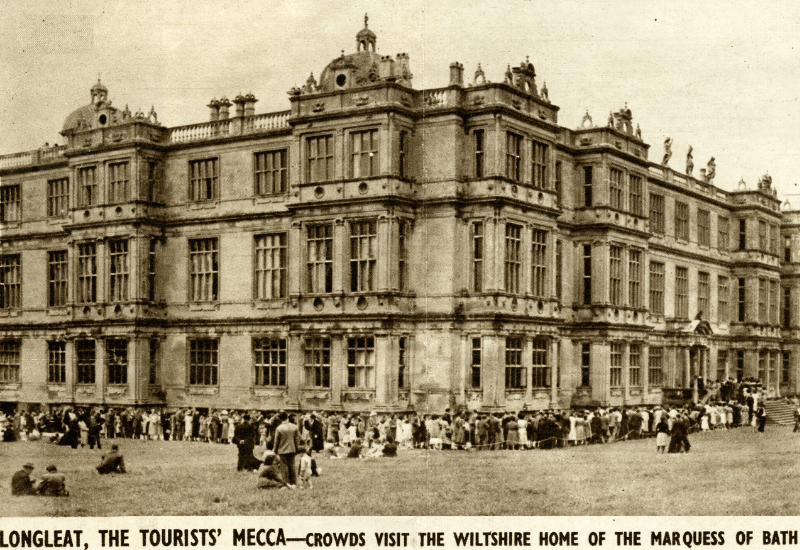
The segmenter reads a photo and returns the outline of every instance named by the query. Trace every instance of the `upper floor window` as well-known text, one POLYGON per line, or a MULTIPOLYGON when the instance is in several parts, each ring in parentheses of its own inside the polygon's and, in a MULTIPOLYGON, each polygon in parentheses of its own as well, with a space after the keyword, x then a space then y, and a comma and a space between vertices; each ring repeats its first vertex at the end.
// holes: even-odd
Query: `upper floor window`
POLYGON ((675 204, 675 238, 680 240, 687 241, 689 240, 689 207, 687 203, 676 201, 675 204))
POLYGON ((699 245, 710 246, 710 213, 708 210, 698 209, 697 216, 697 241, 699 245))
POLYGON ((286 386, 287 353, 286 338, 255 338, 253 343, 256 377, 255 383, 259 386, 286 386))
POLYGON ((114 302, 128 301, 129 274, 128 240, 113 240, 108 243, 109 257, 109 301, 114 302))
POLYGON ((471 286, 473 292, 483 292, 483 272, 484 250, 484 227, 483 222, 478 221, 471 224, 472 253, 471 286))
POLYGON ((219 347, 219 340, 212 338, 189 339, 189 385, 198 386, 214 386, 218 384, 219 357, 218 349, 219 347))
POLYGON ((48 181, 48 192, 47 213, 48 217, 61 217, 67 214, 69 206, 69 178, 61 178, 48 181))
POLYGON ((767 223, 763 221, 759 221, 759 250, 764 251, 768 251, 767 244, 767 223))
POLYGON ((622 372, 623 362, 623 344, 619 343, 612 343, 610 353, 610 363, 609 382, 611 387, 621 387, 623 384, 622 372))
POLYGON ((640 308, 642 300, 641 296, 642 292, 642 273, 641 259, 642 253, 638 250, 629 250, 628 254, 629 258, 628 267, 628 280, 629 294, 628 298, 630 307, 640 308))
POLYGON ((368 389, 374 387, 375 351, 374 336, 363 337, 347 338, 347 386, 351 388, 368 389))
POLYGON ((307 253, 307 283, 309 292, 319 294, 332 292, 333 245, 332 226, 328 224, 308 227, 307 253))
POLYGON ((767 303, 768 299, 767 292, 767 280, 761 277, 758 281, 759 284, 758 289, 758 319, 760 324, 768 324, 767 311, 767 303))
POLYGON ((664 315, 665 265, 660 262, 650 261, 650 277, 649 281, 650 291, 650 309, 652 314, 657 315, 664 315))
POLYGON ((583 342, 581 345, 581 386, 586 387, 591 386, 591 344, 588 342, 583 342))
POLYGON ((375 221, 360 221, 351 223, 350 230, 350 266, 351 292, 366 292, 374 290, 374 284, 376 264, 377 234, 375 221))
POLYGON ((592 303, 592 249, 591 245, 583 245, 583 299, 582 303, 587 305, 592 303))
POLYGON ((769 251, 771 254, 778 255, 778 226, 775 224, 770 224, 769 233, 769 251))
POLYGON ((555 254, 556 258, 555 263, 555 274, 556 296, 559 301, 563 300, 562 283, 562 272, 563 268, 562 249, 562 244, 561 240, 556 240, 556 247, 555 254))
POLYGON ((472 388, 481 388, 481 376, 482 354, 482 340, 479 336, 471 339, 471 375, 470 380, 472 388))
POLYGON ((350 133, 351 143, 351 178, 360 178, 374 176, 380 174, 379 145, 379 136, 377 129, 350 133))
POLYGON ((664 203, 664 196, 657 194, 650 194, 650 228, 653 233, 662 234, 662 236, 665 232, 664 203))
POLYGON ((718 233, 717 246, 720 251, 727 251, 729 247, 729 236, 728 238, 729 230, 729 221, 727 217, 717 216, 717 225, 718 233))
POLYGON ((96 176, 96 166, 80 167, 77 172, 78 180, 78 205, 82 207, 92 206, 99 203, 98 188, 96 176))
POLYGON ((191 161, 189 162, 190 180, 190 201, 199 201, 214 200, 219 198, 219 183, 218 162, 216 158, 191 161))
POLYGON ((130 185, 129 187, 130 173, 129 162, 125 161, 121 162, 109 163, 107 167, 108 171, 109 197, 108 203, 120 203, 128 201, 130 196, 130 185))
POLYGON ((408 242, 409 222, 405 221, 400 221, 398 225, 398 252, 397 256, 398 266, 398 288, 401 292, 408 290, 408 242))
POLYGON ((19 309, 21 305, 21 258, 20 254, 8 254, 0 256, 0 309, 19 309))
POLYGON ((287 246, 285 232, 276 234, 261 235, 255 237, 256 255, 256 269, 255 273, 256 285, 255 299, 266 300, 287 297, 287 246))
POLYGON ((744 322, 746 317, 746 278, 738 278, 738 313, 737 317, 739 322, 744 322))
POLYGON ((193 239, 189 241, 190 263, 190 302, 214 302, 218 300, 219 274, 218 243, 217 238, 205 238, 203 239, 193 239))
POLYGON ((727 323, 729 320, 728 304, 729 298, 729 287, 728 278, 718 274, 718 301, 717 320, 721 323, 727 323))
POLYGON ((558 206, 562 204, 563 199, 562 195, 563 193, 563 167, 561 161, 557 161, 555 165, 555 188, 558 206))
POLYGON ((473 136, 474 158, 474 176, 477 178, 484 177, 485 171, 485 146, 484 137, 485 135, 484 130, 480 129, 474 131, 473 136))
POLYGON ((640 176, 631 174, 629 177, 629 207, 632 214, 639 216, 643 216, 644 209, 643 204, 643 198, 644 194, 643 187, 643 178, 640 176))
POLYGON ((406 131, 401 131, 399 135, 399 161, 398 165, 400 178, 405 178, 409 177, 408 163, 409 159, 409 133, 406 131))
POLYGON ((662 385, 663 367, 663 347, 650 347, 648 351, 648 382, 651 387, 659 387, 662 385))
POLYGON ((593 206, 593 166, 586 166, 583 168, 584 180, 583 184, 584 198, 584 206, 589 207, 593 206))
POLYGON ((630 344, 628 356, 628 382, 630 387, 637 387, 641 385, 641 344, 630 344))
POLYGON ((610 277, 609 287, 610 303, 614 306, 619 306, 623 305, 622 283, 623 279, 622 256, 622 247, 618 246, 610 246, 609 250, 610 256, 609 279, 610 277))
POLYGON ((330 181, 334 176, 333 136, 328 135, 326 136, 317 136, 308 138, 307 143, 307 160, 308 166, 307 177, 307 181, 311 183, 330 181))
POLYGON ((7 185, 0 187, 0 222, 5 223, 21 221, 20 185, 7 185))
POLYGON ((746 219, 739 219, 739 231, 738 250, 746 250, 746 219))
POLYGON ((256 195, 264 195, 282 194, 287 191, 288 179, 287 150, 281 150, 255 153, 255 173, 256 195))
POLYGON ((532 144, 532 156, 531 160, 532 168, 532 182, 533 186, 541 188, 549 188, 547 168, 547 145, 545 144, 534 141, 532 144))
POLYGON ((769 280, 769 324, 775 326, 779 325, 779 309, 778 305, 779 293, 779 283, 775 280, 769 280))
POLYGON ((520 293, 521 287, 520 288, 522 265, 522 226, 511 224, 506 224, 505 251, 505 290, 510 293, 515 294, 520 293))
POLYGON ((709 319, 710 289, 710 275, 706 272, 698 272, 698 290, 697 305, 698 313, 702 315, 704 319, 709 319))
POLYGON ((159 339, 153 338, 148 341, 148 381, 150 385, 157 385, 159 378, 159 339))
POLYGON ((409 382, 407 374, 407 350, 406 345, 407 341, 406 337, 399 337, 398 342, 398 388, 408 388, 409 382))
POLYGON ((147 163, 147 179, 146 200, 149 202, 155 202, 158 195, 158 185, 161 173, 161 166, 159 162, 155 161, 151 161, 147 163))
POLYGON ((48 382, 55 384, 62 384, 66 382, 66 342, 60 341, 48 341, 48 382))
POLYGON ((19 381, 20 357, 21 342, 17 340, 4 340, 0 342, 0 384, 15 383, 19 381))
POLYGON ((506 177, 517 182, 521 180, 521 158, 522 136, 507 131, 506 138, 506 177))
POLYGON ((76 299, 77 303, 95 303, 97 300, 97 282, 96 284, 97 272, 96 245, 93 241, 78 244, 77 282, 78 282, 76 299))
POLYGON ((620 169, 610 168, 610 204, 611 208, 620 210, 624 209, 624 192, 623 188, 624 186, 623 173, 620 169))
POLYGON ((67 250, 59 251, 48 252, 48 277, 49 281, 48 292, 48 303, 49 307, 58 307, 66 305, 68 296, 68 275, 67 250))
POLYGON ((547 298, 547 245, 548 231, 534 229, 533 232, 531 258, 531 294, 537 298, 547 298))
POLYGON ((684 319, 688 318, 688 269, 684 267, 675 267, 675 317, 678 318, 684 319))

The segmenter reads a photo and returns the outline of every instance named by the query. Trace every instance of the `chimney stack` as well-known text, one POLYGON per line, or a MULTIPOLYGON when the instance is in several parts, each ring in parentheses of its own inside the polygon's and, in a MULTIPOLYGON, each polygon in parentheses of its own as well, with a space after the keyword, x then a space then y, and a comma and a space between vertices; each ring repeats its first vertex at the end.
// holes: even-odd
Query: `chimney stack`
POLYGON ((450 63, 450 81, 449 85, 454 86, 463 87, 464 82, 463 79, 464 69, 463 65, 457 62, 450 63))
POLYGON ((206 106, 210 108, 210 121, 213 122, 219 120, 220 102, 215 98, 206 106))
POLYGON ((229 108, 232 104, 227 98, 223 96, 219 101, 219 120, 225 120, 229 118, 229 108))
POLYGON ((244 108, 245 100, 243 96, 240 94, 234 98, 233 102, 235 106, 235 117, 242 117, 244 114, 244 108))
POLYGON ((244 116, 254 116, 255 112, 255 103, 258 101, 252 93, 248 93, 248 94, 244 96, 244 116))

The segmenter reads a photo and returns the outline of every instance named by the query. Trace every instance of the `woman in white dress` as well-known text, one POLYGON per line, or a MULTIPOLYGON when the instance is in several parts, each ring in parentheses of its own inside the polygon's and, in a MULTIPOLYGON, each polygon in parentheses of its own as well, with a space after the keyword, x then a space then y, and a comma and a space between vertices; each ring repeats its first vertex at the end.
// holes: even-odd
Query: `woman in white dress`
POLYGON ((524 449, 531 448, 527 437, 527 428, 528 422, 525 414, 519 412, 518 419, 518 428, 520 449, 524 449))
POLYGON ((184 419, 184 433, 183 440, 188 441, 192 440, 192 432, 193 434, 192 425, 192 420, 193 418, 191 410, 187 410, 184 419))
POLYGON ((577 419, 574 412, 570 412, 569 421, 570 427, 567 438, 569 444, 575 445, 577 441, 577 419))

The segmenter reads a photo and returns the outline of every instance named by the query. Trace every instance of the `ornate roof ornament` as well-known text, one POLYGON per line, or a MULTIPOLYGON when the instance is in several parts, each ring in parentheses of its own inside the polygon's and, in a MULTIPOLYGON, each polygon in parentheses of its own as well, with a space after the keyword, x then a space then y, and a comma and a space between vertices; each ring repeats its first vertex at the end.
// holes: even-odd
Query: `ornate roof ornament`
POLYGON ((662 160, 662 166, 667 166, 669 161, 672 156, 672 148, 671 150, 672 142, 672 137, 667 137, 664 142, 664 154, 662 160))
POLYGON ((592 118, 589 113, 587 109, 582 119, 581 123, 580 128, 585 129, 589 129, 594 127, 594 126, 592 118))
POLYGON ((691 177, 694 166, 693 158, 692 153, 693 149, 691 145, 689 145, 686 158, 686 174, 691 177))
POLYGON ((474 75, 474 79, 473 83, 476 85, 483 85, 486 81, 484 72, 479 61, 477 69, 474 75))

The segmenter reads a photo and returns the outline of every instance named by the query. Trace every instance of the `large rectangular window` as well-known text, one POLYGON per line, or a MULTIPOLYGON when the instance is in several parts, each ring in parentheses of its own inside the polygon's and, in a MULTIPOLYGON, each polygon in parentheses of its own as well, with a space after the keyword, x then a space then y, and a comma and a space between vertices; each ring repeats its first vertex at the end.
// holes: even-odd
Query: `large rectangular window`
POLYGON ((629 364, 628 369, 628 380, 629 386, 634 387, 641 386, 641 344, 630 344, 629 348, 628 361, 629 364))
POLYGON ((545 144, 534 141, 532 144, 532 157, 531 161, 532 169, 532 182, 533 186, 541 188, 549 188, 547 165, 547 145, 545 144))
POLYGON ((48 341, 48 383, 57 384, 64 384, 66 381, 66 343, 61 341, 48 341))
POLYGON ((217 339, 209 338, 189 339, 190 356, 189 357, 189 385, 196 386, 214 386, 218 384, 219 357, 218 349, 219 343, 217 339))
POLYGON ((350 134, 351 142, 351 161, 350 166, 352 178, 363 178, 378 175, 380 171, 379 148, 379 135, 377 129, 367 130, 368 131, 353 132, 350 134))
POLYGON ((77 172, 78 186, 78 206, 83 207, 92 206, 99 203, 96 166, 80 167, 77 172))
POLYGON ((648 351, 648 383, 650 387, 659 387, 662 385, 663 375, 663 347, 650 347, 648 351))
POLYGON ((400 131, 399 136, 399 146, 398 150, 399 156, 398 160, 399 176, 401 178, 408 178, 410 174, 408 166, 409 158, 409 133, 406 131, 400 131))
POLYGON ((587 342, 581 343, 581 386, 586 387, 591 386, 591 344, 587 342))
POLYGON ((157 339, 153 338, 149 340, 148 352, 148 380, 150 385, 157 385, 159 378, 159 340, 157 339))
POLYGON ((563 269, 562 246, 561 240, 556 240, 556 249, 555 254, 556 258, 555 263, 555 274, 556 296, 560 303, 563 298, 563 269))
POLYGON ((699 245, 710 246, 710 213, 708 210, 698 209, 697 216, 697 241, 699 245))
POLYGON ((781 287, 782 296, 782 300, 781 317, 780 323, 783 328, 791 328, 791 287, 781 287))
POLYGON ((375 349, 374 344, 374 337, 370 336, 368 337, 347 338, 347 385, 349 388, 366 389, 374 388, 375 349))
POLYGON ((540 298, 547 298, 547 241, 548 233, 545 231, 534 229, 532 234, 531 277, 531 292, 533 297, 540 298))
POLYGON ((738 250, 746 250, 746 219, 739 219, 739 229, 738 250))
POLYGON ((48 217, 59 217, 64 216, 68 213, 69 205, 69 178, 60 178, 48 181, 48 192, 47 213, 48 217))
POLYGON ((91 242, 87 242, 78 244, 78 271, 77 278, 78 284, 76 302, 82 304, 95 303, 97 300, 97 286, 96 282, 97 274, 96 247, 95 243, 91 242))
POLYGON ((190 186, 190 200, 195 202, 200 201, 214 200, 219 198, 219 183, 218 162, 216 158, 196 160, 189 162, 190 186))
POLYGON ((779 285, 777 280, 769 280, 769 324, 775 326, 779 324, 778 292, 779 285))
POLYGON ((5 223, 21 221, 20 185, 7 185, 0 187, 0 222, 5 223))
POLYGON ((257 195, 267 195, 282 194, 286 192, 288 187, 288 172, 287 149, 273 151, 261 152, 255 154, 255 191, 257 195))
POLYGON ((738 322, 745 322, 746 302, 746 282, 745 278, 738 278, 738 322))
POLYGON ((123 162, 109 163, 107 167, 108 172, 107 176, 108 178, 109 192, 108 203, 120 203, 128 201, 130 197, 130 166, 128 161, 123 162))
POLYGON ((482 355, 482 338, 471 338, 471 375, 470 379, 471 383, 471 388, 476 389, 481 388, 481 377, 482 355))
POLYGON ((409 260, 408 251, 409 223, 401 220, 398 224, 398 252, 397 256, 398 268, 398 289, 402 292, 408 291, 409 277, 408 270, 409 260))
POLYGON ((736 379, 739 383, 743 380, 744 368, 744 351, 738 349, 737 354, 737 367, 736 379))
POLYGON ((0 256, 0 309, 17 309, 21 308, 21 258, 20 254, 6 254, 0 256))
POLYGON ((333 136, 319 136, 308 138, 307 143, 307 181, 311 183, 324 182, 332 180, 334 176, 334 159, 333 136))
POLYGON ((68 297, 68 274, 67 251, 50 251, 48 255, 48 307, 60 307, 66 305, 68 297))
POLYGON ((474 158, 474 177, 479 178, 484 177, 485 171, 485 153, 484 130, 475 130, 473 134, 474 158))
POLYGON ((218 300, 219 282, 218 240, 214 238, 206 238, 204 239, 193 239, 189 241, 190 259, 190 302, 214 302, 218 300))
POLYGON ((76 340, 75 344, 76 354, 76 380, 77 384, 95 384, 96 345, 95 340, 76 340))
POLYGON ((675 271, 675 318, 685 319, 688 318, 688 269, 684 267, 680 267, 676 266, 675 271))
POLYGON ((759 239, 759 250, 764 252, 768 251, 767 244, 767 223, 764 221, 759 221, 759 231, 758 235, 759 239))
POLYGON ((583 300, 583 304, 587 305, 592 303, 592 250, 591 245, 583 245, 583 300))
POLYGON ((719 382, 724 382, 727 378, 727 350, 719 349, 717 353, 717 369, 716 380, 719 382))
POLYGON ((758 289, 758 320, 760 324, 768 324, 767 311, 767 303, 768 299, 767 292, 767 280, 761 277, 758 281, 759 284, 758 289))
POLYGON ((315 337, 305 339, 304 344, 304 357, 305 385, 308 387, 313 387, 330 388, 331 352, 330 337, 315 337))
POLYGON ((20 352, 21 346, 20 341, 14 340, 2 340, 0 343, 0 384, 15 383, 19 381, 20 359, 20 352))
POLYGON ((507 131, 506 138, 506 177, 517 182, 521 180, 521 156, 522 136, 507 131))
POLYGON ((620 169, 610 168, 610 175, 609 183, 610 187, 610 205, 612 209, 623 210, 624 208, 624 186, 623 173, 620 169))
POLYGON ((676 201, 675 204, 675 238, 679 240, 689 241, 689 207, 687 203, 676 201))
POLYGON ((525 387, 525 381, 524 368, 522 365, 522 338, 516 337, 507 337, 505 348, 505 389, 520 389, 525 387))
POLYGON ((650 208, 650 230, 654 233, 663 235, 665 231, 664 196, 657 194, 651 194, 649 198, 650 208))
POLYGON ((589 207, 593 205, 593 166, 586 166, 583 168, 584 178, 583 186, 584 194, 584 206, 589 207))
POLYGON ((548 362, 548 340, 538 338, 533 340, 532 345, 532 388, 547 388, 551 386, 551 374, 548 362))
POLYGON ((407 337, 400 337, 398 340, 398 388, 403 389, 407 389, 409 386, 409 380, 407 368, 407 337))
POLYGON ((505 288, 506 292, 514 294, 519 294, 521 290, 522 250, 522 226, 511 224, 506 224, 505 233, 505 288))
POLYGON ((710 275, 706 272, 698 272, 698 288, 697 307, 698 313, 702 315, 702 318, 707 319, 709 318, 710 290, 710 275))
POLYGON ((123 302, 128 300, 129 286, 129 271, 128 240, 112 240, 108 242, 109 264, 109 292, 108 296, 110 302, 123 302))
POLYGON ((628 267, 628 298, 629 306, 635 308, 641 308, 642 304, 642 272, 641 259, 642 253, 638 250, 629 250, 628 254, 629 258, 628 267))
POLYGON ((148 298, 151 302, 156 300, 156 239, 150 239, 149 243, 148 258, 148 271, 147 275, 148 287, 148 298))
POLYGON ((276 234, 260 235, 255 237, 256 259, 255 276, 256 288, 255 299, 260 300, 267 300, 287 297, 287 245, 285 232, 276 234))
POLYGON ((717 248, 721 251, 727 251, 729 248, 729 220, 727 217, 717 216, 717 227, 718 231, 717 242, 717 248))
POLYGON ((644 209, 643 204, 643 198, 644 194, 643 189, 643 178, 640 176, 631 174, 629 177, 629 207, 632 214, 639 216, 643 216, 644 209))
POLYGON ((782 351, 782 357, 781 380, 781 384, 790 384, 791 360, 791 352, 787 351, 782 351))
POLYGON ((333 239, 331 225, 308 226, 307 257, 307 277, 308 291, 313 294, 332 293, 333 239))
POLYGON ((729 322, 729 305, 728 307, 730 289, 729 288, 729 281, 727 277, 718 275, 718 303, 717 318, 718 322, 723 323, 729 322))
POLYGON ((612 306, 623 306, 623 278, 622 255, 622 247, 618 246, 610 246, 609 249, 610 264, 609 269, 609 292, 610 302, 612 306))
POLYGON ((484 250, 484 227, 483 222, 472 222, 471 227, 472 251, 471 282, 472 292, 483 292, 483 287, 484 250))
POLYGON ((374 290, 374 285, 376 264, 377 234, 375 221, 360 221, 350 223, 350 275, 352 292, 368 292, 374 290))
POLYGON ((128 358, 128 340, 124 339, 106 339, 108 384, 113 385, 118 385, 127 384, 128 358))
POLYGON ((650 294, 649 305, 651 313, 655 315, 664 315, 665 263, 651 261, 649 271, 649 280, 650 294))
POLYGON ((257 386, 286 386, 287 350, 286 339, 282 338, 255 338, 253 342, 255 369, 255 382, 257 386))
POLYGON ((612 343, 610 347, 610 364, 609 381, 611 387, 622 387, 623 383, 622 375, 623 359, 623 344, 619 343, 612 343))

